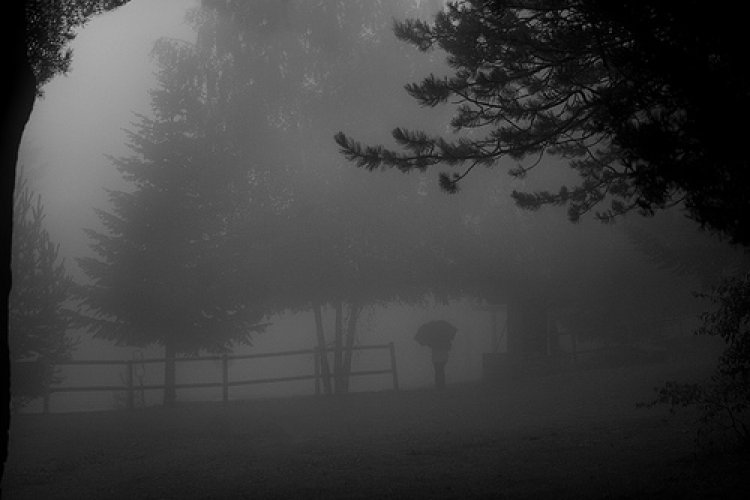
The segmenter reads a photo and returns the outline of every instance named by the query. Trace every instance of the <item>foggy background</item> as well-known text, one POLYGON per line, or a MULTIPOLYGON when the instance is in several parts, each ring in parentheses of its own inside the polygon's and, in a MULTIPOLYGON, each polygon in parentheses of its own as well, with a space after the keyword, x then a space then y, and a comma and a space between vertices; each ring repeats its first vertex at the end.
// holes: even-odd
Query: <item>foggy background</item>
POLYGON ((749 489, 748 324, 750 303, 744 187, 746 160, 738 149, 742 128, 709 126, 731 114, 750 113, 744 77, 735 73, 737 31, 722 29, 743 16, 677 24, 685 12, 714 13, 696 4, 541 3, 459 2, 453 11, 444 0, 134 0, 37 1, 26 2, 28 54, 40 89, 21 144, 14 204, 13 285, 9 302, 11 381, 9 444, 1 485, 5 499, 151 498, 730 498, 749 489), (438 31, 442 49, 423 51, 432 29, 404 19, 421 19, 438 31), (634 209, 604 225, 597 210, 617 212, 620 201, 634 209), (714 106, 715 93, 734 104, 730 112, 714 106), (599 200, 590 212, 576 213, 582 200, 599 200), (72 64, 68 73, 64 47, 71 38, 72 64))
MULTIPOLYGON (((702 305, 691 293, 702 286, 702 276, 662 268, 647 251, 649 238, 693 254, 705 246, 717 260, 733 261, 735 253, 712 242, 676 210, 647 220, 631 215, 607 226, 587 218, 575 225, 568 223, 563 210, 547 208, 538 212, 523 212, 509 198, 511 190, 553 187, 573 178, 569 169, 553 157, 524 181, 505 176, 502 166, 472 173, 455 196, 439 192, 436 172, 402 174, 394 171, 368 173, 345 162, 332 138, 339 129, 373 143, 393 143, 388 133, 396 125, 442 133, 452 108, 421 109, 402 86, 429 73, 446 72, 442 53, 420 54, 412 47, 394 40, 380 44, 401 47, 401 52, 366 61, 368 66, 399 61, 411 70, 408 74, 387 67, 370 69, 379 79, 367 85, 379 91, 354 93, 354 101, 315 108, 307 118, 313 124, 292 144, 269 144, 262 161, 295 162, 294 154, 306 155, 306 168, 296 173, 295 183, 324 195, 353 193, 343 201, 368 213, 382 213, 369 227, 360 227, 363 245, 383 228, 414 216, 414 225, 451 246, 451 252, 466 259, 449 272, 472 276, 477 285, 468 285, 445 298, 426 293, 417 301, 377 300, 363 308, 358 327, 357 344, 395 343, 402 389, 429 388, 433 377, 429 351, 412 340, 419 325, 433 319, 447 319, 459 329, 447 368, 450 383, 476 382, 482 378, 483 355, 507 350, 507 303, 525 283, 533 283, 563 309, 574 307, 600 316, 596 328, 631 329, 642 334, 630 343, 655 352, 680 352, 679 340, 689 338, 702 305), (429 208, 418 218, 412 213, 384 209, 400 199, 423 199, 429 208)), ((59 243, 67 270, 79 284, 87 282, 75 259, 92 255, 84 229, 103 230, 94 209, 109 210, 107 191, 131 189, 107 157, 129 156, 124 129, 131 129, 137 114, 151 114, 148 90, 155 87, 157 66, 151 52, 159 38, 193 41, 196 34, 182 20, 198 3, 180 0, 134 0, 118 10, 96 17, 81 30, 72 45, 74 56, 72 71, 49 82, 37 103, 25 133, 20 160, 32 188, 42 196, 51 239, 59 243)), ((252 335, 252 345, 235 345, 234 354, 314 348, 315 336, 312 310, 299 310, 268 313, 266 332, 252 335)), ((71 359, 133 359, 163 357, 163 347, 121 347, 80 330, 67 333, 79 341, 71 359)), ((310 374, 311 357, 232 361, 232 379, 310 374)), ((124 403, 115 394, 107 393, 53 394, 54 412, 113 408, 124 403)), ((119 367, 63 367, 64 385, 123 383, 119 367)), ((311 380, 231 389, 231 399, 312 394, 311 380)), ((219 362, 178 363, 178 382, 220 380, 219 362)), ((354 355, 355 369, 388 368, 387 351, 361 351, 354 355)), ((352 391, 389 390, 390 374, 353 378, 352 391)), ((220 400, 220 389, 178 390, 178 400, 220 400)), ((148 365, 137 380, 159 384, 163 377, 159 365, 148 365)), ((612 343, 605 336, 588 338, 582 333, 578 350, 612 343)), ((414 8, 422 18, 429 18, 442 2, 418 2, 414 8)), ((160 404, 160 390, 145 393, 145 405, 160 404)), ((560 348, 571 351, 570 339, 560 332, 560 348)), ((342 60, 356 72, 363 61, 342 60)), ((327 332, 333 328, 328 306, 327 332)), ((26 410, 40 411, 38 401, 26 410)), ((398 248, 402 240, 388 242, 398 248)))

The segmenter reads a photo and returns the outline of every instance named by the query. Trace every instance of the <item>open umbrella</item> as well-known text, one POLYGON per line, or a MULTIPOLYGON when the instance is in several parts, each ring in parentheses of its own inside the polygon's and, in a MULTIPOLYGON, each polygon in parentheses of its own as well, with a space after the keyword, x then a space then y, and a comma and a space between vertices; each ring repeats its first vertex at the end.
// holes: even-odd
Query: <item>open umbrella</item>
POLYGON ((420 345, 429 347, 435 349, 450 349, 452 341, 458 329, 448 322, 443 320, 435 320, 426 323, 419 327, 415 339, 420 345))

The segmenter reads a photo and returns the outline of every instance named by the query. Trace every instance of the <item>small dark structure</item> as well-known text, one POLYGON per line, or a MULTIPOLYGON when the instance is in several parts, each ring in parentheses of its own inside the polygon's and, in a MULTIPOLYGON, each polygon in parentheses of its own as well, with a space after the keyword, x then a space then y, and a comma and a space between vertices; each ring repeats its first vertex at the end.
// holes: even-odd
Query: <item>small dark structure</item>
POLYGON ((431 347, 432 353, 432 357, 435 373, 435 385, 437 390, 445 390, 445 366, 447 362, 451 344, 458 329, 448 322, 443 320, 436 320, 425 323, 418 329, 415 339, 420 345, 431 347))

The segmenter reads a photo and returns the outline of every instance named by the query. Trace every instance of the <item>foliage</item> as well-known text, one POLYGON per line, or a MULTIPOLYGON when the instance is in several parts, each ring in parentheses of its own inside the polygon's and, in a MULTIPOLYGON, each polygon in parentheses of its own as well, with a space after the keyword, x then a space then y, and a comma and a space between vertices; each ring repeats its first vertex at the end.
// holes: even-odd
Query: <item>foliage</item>
POLYGON ((247 195, 247 181, 236 167, 232 152, 223 141, 210 105, 205 102, 205 77, 196 66, 190 48, 175 52, 169 46, 158 46, 157 53, 162 64, 159 86, 152 94, 153 119, 143 116, 128 134, 133 156, 112 159, 133 190, 110 192, 111 212, 98 212, 105 231, 88 231, 96 256, 79 260, 81 266, 93 283, 83 288, 84 312, 80 321, 98 336, 131 345, 161 344, 173 352, 191 353, 203 349, 214 352, 226 352, 234 341, 249 341, 251 333, 262 330, 260 303, 264 296, 264 286, 256 277, 251 263, 244 259, 234 229, 247 195))
MULTIPOLYGON (((260 182, 238 227, 243 243, 243 253, 249 261, 261 263, 268 278, 267 312, 313 309, 316 317, 316 340, 320 349, 327 348, 324 315, 333 314, 334 373, 337 390, 348 385, 340 372, 350 366, 359 310, 369 304, 420 300, 431 288, 427 281, 435 281, 438 253, 431 248, 436 241, 424 229, 430 213, 419 209, 418 179, 404 183, 392 178, 370 179, 346 168, 327 138, 338 125, 358 119, 362 103, 386 98, 387 93, 378 83, 393 77, 379 70, 386 65, 408 74, 411 61, 396 49, 390 29, 392 17, 414 13, 416 2, 355 0, 316 3, 264 1, 253 2, 208 0, 192 16, 198 35, 196 50, 217 82, 216 105, 225 121, 225 129, 243 169, 260 182)), ((321 370, 329 371, 324 359, 321 370)))
POLYGON ((270 282, 271 306, 277 311, 309 308, 312 301, 332 305, 342 300, 360 304, 401 299, 411 300, 425 292, 414 283, 414 267, 423 242, 415 243, 405 255, 404 242, 413 242, 420 233, 417 217, 405 218, 402 214, 415 211, 418 179, 407 183, 394 182, 393 178, 377 181, 350 174, 332 148, 321 147, 323 132, 357 115, 354 109, 383 92, 374 82, 385 79, 376 62, 383 58, 407 72, 410 61, 391 49, 390 24, 393 15, 414 12, 411 2, 359 0, 315 5, 303 2, 273 2, 206 1, 192 16, 198 32, 197 51, 217 82, 216 104, 225 120, 225 134, 232 137, 234 150, 243 167, 265 190, 256 192, 242 225, 247 258, 262 263, 274 279, 270 282))
POLYGON ((55 75, 67 73, 71 65, 72 50, 68 45, 75 37, 75 30, 81 27, 93 16, 111 10, 127 3, 130 0, 64 0, 52 2, 48 0, 25 0, 27 55, 37 82, 37 91, 55 75))
POLYGON ((740 276, 728 278, 715 288, 708 297, 716 306, 715 310, 702 314, 703 325, 698 329, 697 334, 719 337, 725 341, 726 347, 718 362, 717 369, 708 382, 701 384, 690 384, 670 382, 659 388, 657 398, 648 405, 669 404, 673 410, 678 407, 695 407, 699 409, 703 425, 701 432, 705 434, 718 429, 731 432, 743 446, 750 446, 750 273, 740 276))
POLYGON ((625 232, 631 242, 654 262, 659 269, 667 270, 681 276, 695 276, 702 287, 709 287, 715 285, 724 277, 739 274, 750 267, 750 255, 745 248, 729 245, 702 231, 691 221, 673 211, 664 211, 651 219, 626 220, 624 226, 625 232))
POLYGON ((54 363, 68 358, 74 344, 66 335, 71 319, 70 312, 67 308, 72 290, 72 283, 59 256, 59 246, 54 244, 44 226, 44 208, 40 196, 34 196, 21 172, 16 183, 12 255, 13 285, 9 299, 9 337, 10 359, 14 366, 11 372, 11 397, 14 406, 22 406, 28 401, 42 395, 45 387, 57 380, 52 369, 54 363))
POLYGON ((405 88, 422 106, 433 107, 450 102, 459 104, 450 124, 455 135, 447 138, 399 127, 393 130, 393 137, 403 152, 379 146, 365 146, 340 132, 335 138, 345 156, 362 168, 394 167, 402 171, 423 170, 441 163, 462 171, 440 175, 440 185, 451 193, 476 166, 492 167, 505 158, 521 162, 508 173, 520 178, 539 165, 546 155, 561 157, 581 176, 579 185, 564 185, 557 191, 513 192, 517 204, 532 210, 548 204, 566 205, 571 221, 605 202, 610 204, 596 215, 604 221, 633 209, 647 215, 683 200, 691 217, 739 244, 750 244, 748 197, 744 193, 749 171, 745 154, 730 145, 743 142, 742 127, 724 126, 750 110, 744 66, 743 31, 739 18, 707 10, 701 2, 630 2, 604 3, 585 0, 508 1, 466 0, 451 3, 429 23, 414 19, 396 23, 395 35, 424 51, 440 47, 454 73, 446 78, 433 75, 405 88), (732 105, 719 105, 717 96, 732 105))

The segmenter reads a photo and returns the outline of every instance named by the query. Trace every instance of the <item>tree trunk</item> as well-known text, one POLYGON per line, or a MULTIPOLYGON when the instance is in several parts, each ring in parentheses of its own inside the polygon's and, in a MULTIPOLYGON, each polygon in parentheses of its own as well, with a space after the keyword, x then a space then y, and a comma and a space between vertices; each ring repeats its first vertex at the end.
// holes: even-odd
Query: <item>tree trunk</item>
POLYGON ((313 307, 315 318, 316 328, 316 332, 319 354, 320 352, 321 373, 323 380, 324 393, 329 395, 332 393, 331 386, 331 373, 327 354, 325 336, 323 327, 321 305, 319 304, 314 304, 313 307))
MULTIPOLYGON (((13 196, 19 147, 24 130, 34 105, 36 82, 30 65, 27 58, 25 31, 25 2, 13 1, 3 6, 2 25, 2 32, 6 34, 4 48, 7 73, 3 80, 5 85, 0 93, 0 116, 2 116, 2 133, 0 137, 2 164, 0 168, 0 203, 2 207, 0 215, 0 230, 1 234, 0 249, 1 257, 0 286, 2 290, 2 313, 0 313, 0 324, 3 339, 0 345, 2 360, 9 360, 8 339, 8 321, 9 317, 8 300, 12 276, 10 264, 11 256, 13 213, 13 196)), ((10 418, 10 396, 8 384, 2 383, 2 392, 6 403, 3 418, 6 424, 10 418)), ((4 463, 7 452, 7 433, 3 433, 3 440, 0 444, 3 453, 0 457, 4 463)), ((5 381, 10 379, 9 363, 3 363, 3 372, 5 381)))
POLYGON ((343 370, 343 388, 344 392, 349 392, 350 384, 350 377, 352 366, 352 359, 353 349, 356 333, 356 327, 360 311, 361 311, 362 307, 354 303, 351 303, 349 309, 349 314, 347 322, 347 326, 344 353, 343 370))
POLYGON ((343 317, 343 305, 341 301, 337 301, 335 305, 335 329, 334 352, 334 380, 335 384, 334 389, 335 393, 338 394, 343 392, 343 317))
POLYGON ((176 400, 176 363, 175 361, 176 351, 173 339, 168 339, 165 343, 165 364, 164 383, 165 387, 164 392, 164 398, 163 405, 169 407, 174 407, 176 400))
POLYGON ((507 317, 508 326, 507 333, 507 349, 508 355, 518 360, 531 356, 547 354, 547 326, 547 308, 541 300, 524 296, 518 296, 509 301, 507 317))

